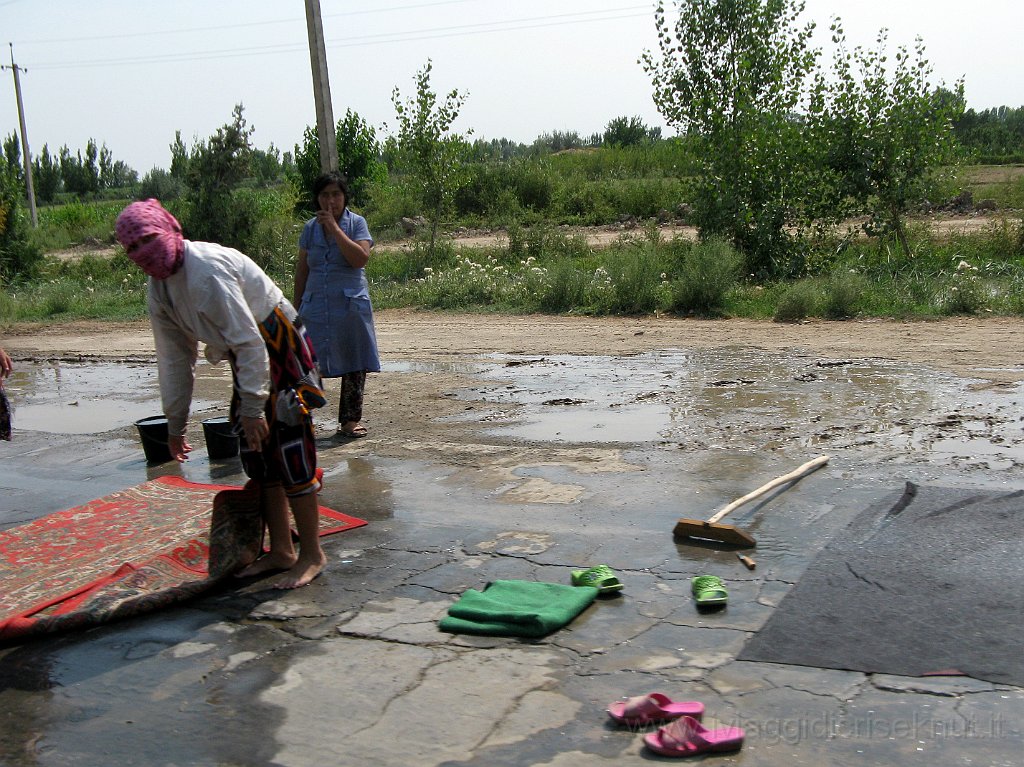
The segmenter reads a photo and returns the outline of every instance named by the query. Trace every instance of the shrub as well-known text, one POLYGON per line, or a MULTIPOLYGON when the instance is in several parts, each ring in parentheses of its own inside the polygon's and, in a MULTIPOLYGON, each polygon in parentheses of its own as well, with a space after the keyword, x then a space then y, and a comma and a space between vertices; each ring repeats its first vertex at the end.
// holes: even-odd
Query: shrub
POLYGON ((858 313, 865 293, 869 285, 868 280, 861 274, 854 272, 833 272, 825 286, 823 309, 824 316, 833 319, 844 319, 854 317, 858 313))
POLYGON ((558 219, 583 224, 596 224, 607 223, 613 219, 614 212, 606 196, 601 193, 600 182, 593 182, 578 178, 566 179, 564 186, 560 188, 553 202, 554 213, 558 219))
POLYGON ((114 222, 126 203, 124 200, 85 203, 75 201, 65 204, 42 207, 39 212, 39 227, 31 231, 30 238, 34 245, 44 252, 65 249, 81 243, 113 243, 114 222))
POLYGON ((820 300, 818 289, 813 283, 807 280, 801 280, 789 287, 781 297, 775 311, 774 320, 778 322, 797 322, 815 314, 820 300))
POLYGON ((607 181, 599 187, 610 208, 618 215, 629 215, 638 218, 652 218, 658 216, 661 211, 675 209, 686 192, 683 183, 680 179, 658 178, 630 178, 630 179, 607 181))
POLYGON ((185 192, 185 186, 181 179, 174 177, 168 171, 155 167, 144 176, 137 189, 137 199, 143 199, 155 198, 166 204, 168 201, 177 199, 183 196, 185 192))
POLYGON ((724 240, 716 239, 704 243, 694 244, 676 240, 671 246, 672 250, 682 253, 677 274, 671 285, 671 310, 707 316, 720 315, 724 312, 726 297, 737 281, 743 261, 742 256, 724 240))
POLYGON ((404 218, 417 218, 422 212, 416 197, 416 191, 406 183, 404 177, 399 176, 387 181, 370 184, 367 191, 373 203, 364 213, 371 228, 371 233, 377 241, 398 238, 405 235, 400 221, 404 218))
POLYGON ((560 257, 550 262, 546 270, 546 277, 539 289, 536 301, 537 310, 549 313, 565 313, 585 305, 587 298, 587 289, 591 277, 576 265, 570 258, 560 257))
POLYGON ((599 311, 610 314, 638 314, 651 313, 660 306, 660 275, 662 271, 655 247, 647 244, 642 246, 628 246, 610 253, 610 257, 606 259, 605 271, 610 279, 609 288, 599 294, 597 305, 599 311))
POLYGON ((985 308, 985 294, 983 284, 979 278, 973 275, 958 273, 942 293, 939 299, 939 305, 944 314, 955 315, 972 315, 985 308))
POLYGON ((0 155, 0 285, 12 281, 30 279, 36 272, 41 259, 41 254, 31 237, 28 219, 22 208, 22 189, 16 169, 17 165, 11 165, 0 155))
POLYGON ((295 204, 294 193, 290 186, 286 185, 276 190, 241 188, 232 193, 233 221, 239 248, 270 274, 280 277, 286 276, 290 278, 294 276, 294 259, 297 249, 302 222, 296 220, 292 214, 295 204))

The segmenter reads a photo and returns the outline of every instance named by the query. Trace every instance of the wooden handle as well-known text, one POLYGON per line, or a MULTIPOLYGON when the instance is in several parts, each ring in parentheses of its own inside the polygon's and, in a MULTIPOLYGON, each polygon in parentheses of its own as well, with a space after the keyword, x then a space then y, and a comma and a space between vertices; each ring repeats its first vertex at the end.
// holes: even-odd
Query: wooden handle
POLYGON ((717 522, 735 509, 783 484, 793 481, 814 471, 825 464, 830 460, 830 456, 824 455, 809 461, 793 471, 772 480, 762 486, 727 505, 707 520, 707 524, 713 524, 717 522))

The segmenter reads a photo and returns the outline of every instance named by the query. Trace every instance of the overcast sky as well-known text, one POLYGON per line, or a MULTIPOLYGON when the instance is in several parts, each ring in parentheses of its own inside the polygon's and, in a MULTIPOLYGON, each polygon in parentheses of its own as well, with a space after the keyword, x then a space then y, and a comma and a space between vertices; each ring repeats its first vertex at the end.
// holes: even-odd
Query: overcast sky
MULTIPOLYGON (((256 147, 291 151, 315 117, 303 0, 0 0, 0 42, 13 44, 16 64, 25 69, 21 81, 30 148, 35 156, 46 143, 54 155, 62 144, 77 152, 91 137, 143 175, 153 166, 167 168, 176 129, 188 146, 230 121, 233 105, 243 103, 256 147)), ((405 97, 414 94, 414 73, 432 58, 434 90, 441 94, 456 88, 469 94, 456 127, 487 139, 504 137, 526 143, 554 129, 590 136, 618 116, 640 116, 648 125, 665 127, 651 99, 650 82, 637 61, 644 49, 656 47, 652 3, 626 0, 377 0, 321 0, 335 118, 351 108, 384 135, 396 128, 391 93, 397 85, 405 97)), ((923 38, 936 85, 964 78, 968 105, 978 110, 1001 105, 1024 107, 1024 68, 1019 59, 1024 12, 1023 0, 992 0, 977 6, 957 0, 807 0, 804 20, 817 22, 823 46, 831 17, 842 17, 850 44, 872 46, 880 27, 889 28, 890 45, 913 46, 916 37, 923 38)), ((13 78, 9 69, 0 73, 0 131, 4 137, 19 129, 13 78)), ((10 65, 10 49, 3 49, 0 59, 10 65)))

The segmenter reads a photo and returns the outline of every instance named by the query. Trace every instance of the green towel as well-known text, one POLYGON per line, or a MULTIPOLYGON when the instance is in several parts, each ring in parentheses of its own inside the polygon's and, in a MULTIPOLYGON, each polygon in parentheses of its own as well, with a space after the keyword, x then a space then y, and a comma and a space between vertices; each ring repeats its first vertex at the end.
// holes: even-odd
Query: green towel
POLYGON ((447 616, 440 621, 439 628, 446 632, 506 636, 541 637, 565 626, 594 601, 599 589, 589 586, 574 586, 552 583, 511 580, 497 580, 487 584, 483 590, 468 589, 449 610, 447 616))

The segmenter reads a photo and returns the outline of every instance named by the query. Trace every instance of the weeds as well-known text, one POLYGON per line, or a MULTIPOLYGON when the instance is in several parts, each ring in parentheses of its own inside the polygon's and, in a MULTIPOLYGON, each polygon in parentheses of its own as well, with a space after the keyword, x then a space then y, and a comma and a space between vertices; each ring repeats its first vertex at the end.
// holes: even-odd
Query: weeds
MULTIPOLYGON (((490 248, 459 248, 452 240, 439 240, 432 251, 424 240, 400 247, 377 246, 367 270, 376 307, 417 307, 455 311, 639 314, 666 312, 680 315, 729 316, 796 321, 817 316, 836 319, 871 316, 910 318, 980 314, 1024 314, 1024 223, 1019 215, 1003 217, 981 232, 933 236, 923 224, 909 231, 913 256, 905 256, 895 242, 859 238, 821 239, 807 256, 802 280, 757 283, 739 273, 740 256, 727 243, 666 240, 653 222, 601 250, 526 207, 528 200, 538 204, 550 190, 552 206, 571 197, 580 205, 574 216, 596 218, 587 200, 613 199, 604 193, 614 188, 619 202, 651 207, 661 194, 677 195, 679 182, 665 175, 648 190, 631 179, 625 152, 617 155, 623 166, 614 171, 602 164, 598 175, 593 164, 608 162, 582 153, 552 158, 541 170, 525 168, 505 176, 519 184, 505 242, 490 248), (545 185, 571 171, 579 184, 567 197, 565 187, 545 185)), ((145 277, 115 245, 113 257, 88 257, 72 262, 44 256, 33 280, 7 286, 0 293, 0 323, 96 318, 140 318, 145 316, 145 277)), ((241 214, 256 221, 246 247, 288 294, 293 277, 299 220, 291 212, 296 199, 287 189, 267 193, 245 189, 237 195, 241 214)), ((123 200, 44 207, 33 239, 45 251, 61 250, 85 242, 112 243, 113 223, 124 204, 123 200)), ((392 186, 394 212, 406 210, 403 189, 392 186)))
POLYGON ((683 314, 690 313, 706 317, 725 315, 728 294, 735 286, 741 270, 742 257, 729 245, 720 239, 698 244, 684 242, 680 240, 669 246, 670 253, 678 260, 677 273, 671 284, 671 310, 683 314))
POLYGON ((626 247, 619 252, 617 258, 608 261, 608 265, 603 270, 603 284, 595 295, 595 309, 602 314, 652 314, 660 305, 661 269, 659 253, 655 246, 647 245, 626 247))
POLYGON ((976 314, 985 307, 986 297, 983 283, 977 276, 967 271, 961 271, 950 281, 940 293, 938 299, 939 306, 943 313, 951 315, 972 315, 976 314))
POLYGON ((845 272, 834 272, 829 278, 825 285, 823 307, 823 313, 826 318, 833 319, 846 319, 854 317, 860 312, 864 297, 869 291, 870 284, 864 276, 852 270, 845 272))
POLYGON ((821 298, 817 287, 811 280, 801 280, 791 285, 782 295, 775 310, 774 320, 778 322, 797 322, 817 314, 821 298))

